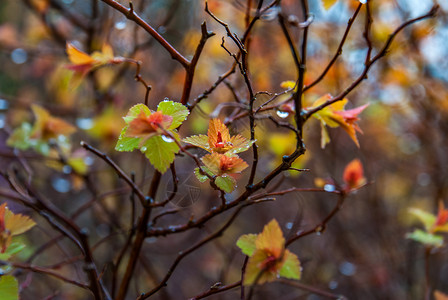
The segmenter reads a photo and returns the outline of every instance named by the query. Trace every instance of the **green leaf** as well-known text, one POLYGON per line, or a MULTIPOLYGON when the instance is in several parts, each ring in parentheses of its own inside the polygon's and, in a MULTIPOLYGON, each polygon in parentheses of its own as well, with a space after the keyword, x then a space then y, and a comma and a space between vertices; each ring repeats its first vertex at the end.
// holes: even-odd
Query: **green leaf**
POLYGON ((234 148, 228 151, 233 154, 234 154, 246 151, 247 150, 257 141, 255 140, 247 140, 239 144, 234 144, 234 148))
POLYGON ((32 128, 31 124, 27 123, 22 123, 20 127, 14 130, 13 132, 10 136, 7 141, 7 145, 11 147, 16 148, 21 150, 25 150, 31 147, 30 139, 32 128))
POLYGON ((137 104, 130 108, 130 109, 127 115, 123 118, 126 123, 127 124, 128 124, 139 115, 141 111, 144 111, 145 115, 149 116, 151 113, 150 109, 145 105, 143 104, 137 104))
POLYGON ((150 138, 142 145, 141 150, 149 160, 150 162, 159 172, 164 173, 173 161, 174 161, 175 155, 180 149, 174 141, 169 143, 164 141, 161 136, 155 136, 150 138))
MULTIPOLYGON (((209 178, 205 175, 201 174, 199 167, 195 168, 194 173, 197 179, 202 183, 203 183, 209 178)), ((212 175, 210 171, 205 167, 202 167, 203 171, 207 172, 210 175, 212 175)))
POLYGON ((406 237, 413 240, 421 243, 428 246, 439 247, 443 246, 443 237, 435 234, 428 233, 419 229, 416 229, 415 231, 407 235, 406 237))
POLYGON ((210 152, 210 147, 208 141, 208 136, 204 135, 195 135, 183 139, 183 142, 188 143, 195 146, 202 148, 210 152))
POLYGON ((18 300, 19 292, 18 287, 18 283, 15 277, 14 277, 10 275, 0 276, 0 291, 1 299, 4 300, 18 300))
POLYGON ((120 134, 119 138, 115 147, 115 150, 122 152, 129 152, 139 148, 140 141, 141 139, 140 138, 128 137, 125 136, 128 126, 127 126, 125 127, 124 127, 120 134))
POLYGON ((233 177, 226 175, 221 175, 223 176, 218 176, 215 180, 215 184, 222 190, 227 193, 230 193, 235 189, 236 183, 235 179, 233 177))
POLYGON ((252 256, 252 255, 256 249, 255 241, 257 237, 257 234, 247 234, 242 236, 238 239, 238 240, 236 244, 242 251, 242 252, 248 256, 252 256))
POLYGON ((410 213, 419 219, 423 224, 426 230, 428 231, 432 228, 436 221, 436 216, 417 208, 410 208, 409 210, 409 214, 410 213))
POLYGON ((301 275, 301 269, 300 262, 297 256, 289 251, 290 250, 285 250, 284 257, 284 262, 281 269, 280 270, 279 275, 282 277, 290 279, 300 279, 301 275))
POLYGON ((186 119, 189 114, 189 111, 185 106, 178 102, 168 101, 166 100, 159 103, 157 111, 161 111, 164 115, 168 115, 172 117, 173 119, 171 125, 168 129, 170 130, 175 129, 180 126, 185 119, 186 119))

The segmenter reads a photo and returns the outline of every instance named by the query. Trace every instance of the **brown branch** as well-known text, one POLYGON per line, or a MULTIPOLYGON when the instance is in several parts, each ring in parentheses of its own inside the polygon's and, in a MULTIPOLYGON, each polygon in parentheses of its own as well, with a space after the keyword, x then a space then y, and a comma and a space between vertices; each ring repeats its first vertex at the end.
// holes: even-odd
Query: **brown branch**
POLYGON ((340 42, 335 54, 329 63, 324 70, 313 82, 308 85, 304 86, 303 90, 304 92, 311 88, 317 84, 323 79, 334 64, 340 55, 342 55, 342 50, 349 33, 352 26, 362 6, 361 2, 355 11, 355 12, 348 22, 347 27, 340 42))
POLYGON ((116 10, 120 12, 124 15, 129 19, 133 21, 152 36, 159 44, 167 50, 173 59, 177 61, 186 69, 189 67, 190 62, 183 56, 167 41, 150 25, 134 12, 132 2, 129 9, 122 5, 116 1, 112 0, 100 0, 102 1, 116 10))
POLYGON ((131 250, 129 260, 127 264, 125 273, 121 282, 117 295, 116 300, 124 300, 128 291, 130 282, 134 273, 135 269, 143 244, 144 240, 146 236, 146 232, 148 224, 152 209, 151 205, 156 197, 158 189, 162 175, 159 171, 155 170, 153 176, 148 194, 148 199, 143 208, 143 212, 139 219, 136 229, 136 235, 131 250))
POLYGON ((112 167, 117 174, 118 175, 128 184, 137 195, 139 199, 143 206, 145 204, 147 200, 143 193, 127 174, 110 158, 104 153, 86 143, 87 142, 81 141, 80 145, 87 150, 93 153, 99 157, 112 167))
POLYGON ((303 115, 303 119, 306 120, 310 118, 313 114, 330 105, 334 103, 343 99, 347 95, 362 82, 366 78, 369 71, 373 64, 375 64, 378 60, 386 55, 391 45, 395 38, 403 29, 412 24, 424 19, 434 17, 439 9, 439 5, 434 5, 429 12, 421 16, 407 21, 402 24, 391 33, 380 51, 370 60, 366 63, 364 69, 359 77, 345 90, 338 95, 330 99, 321 105, 312 109, 305 111, 303 115))
POLYGON ((48 275, 63 281, 66 283, 74 285, 82 288, 88 290, 90 290, 89 285, 73 280, 62 275, 50 269, 46 268, 23 263, 17 262, 4 261, 0 260, 0 264, 1 266, 5 266, 9 265, 15 268, 18 268, 31 271, 37 273, 48 275))

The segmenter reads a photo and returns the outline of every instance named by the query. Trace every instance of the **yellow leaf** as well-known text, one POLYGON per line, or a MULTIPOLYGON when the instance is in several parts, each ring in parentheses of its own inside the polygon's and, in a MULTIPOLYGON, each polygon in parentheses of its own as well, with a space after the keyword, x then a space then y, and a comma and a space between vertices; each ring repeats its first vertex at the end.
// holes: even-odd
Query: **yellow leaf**
POLYGON ((78 49, 72 44, 67 42, 66 47, 66 51, 70 62, 76 65, 92 64, 95 63, 95 59, 86 53, 78 49))
POLYGON ((282 232, 277 221, 274 219, 266 225, 263 230, 258 236, 255 243, 256 244, 256 248, 261 250, 268 251, 272 255, 273 255, 277 258, 281 256, 284 248, 285 240, 282 232))
POLYGON ((45 109, 37 105, 32 105, 32 109, 36 119, 32 130, 31 137, 33 139, 40 139, 44 141, 48 141, 49 139, 58 137, 60 135, 69 135, 75 132, 76 128, 70 124, 59 118, 51 116, 49 112, 45 109))
POLYGON ((337 1, 338 0, 322 0, 322 3, 325 9, 326 10, 327 10, 333 6, 337 1))
POLYGON ((14 214, 6 207, 6 203, 3 203, 0 207, 0 214, 2 218, 0 218, 0 224, 3 217, 3 222, 4 230, 8 230, 10 235, 12 236, 21 234, 27 231, 37 224, 30 218, 21 214, 14 214))

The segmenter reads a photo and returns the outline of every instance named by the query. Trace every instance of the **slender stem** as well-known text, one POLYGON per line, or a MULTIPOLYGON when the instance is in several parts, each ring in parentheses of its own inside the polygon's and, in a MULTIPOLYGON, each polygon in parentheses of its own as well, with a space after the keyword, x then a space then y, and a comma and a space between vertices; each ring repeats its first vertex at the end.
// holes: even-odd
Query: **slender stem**
POLYGON ((183 67, 187 69, 190 62, 183 56, 167 41, 150 25, 139 16, 135 12, 131 4, 129 9, 122 5, 116 1, 112 0, 100 0, 102 1, 116 10, 120 12, 124 15, 129 19, 133 21, 137 24, 147 32, 163 47, 168 51, 172 58, 180 63, 183 67))
POLYGON ((161 174, 159 171, 155 170, 150 187, 148 194, 148 202, 143 208, 142 214, 139 219, 136 230, 136 236, 131 249, 129 260, 127 264, 126 270, 122 280, 120 286, 119 290, 117 294, 116 300, 124 300, 128 290, 131 279, 134 274, 135 269, 140 253, 144 240, 146 236, 146 232, 150 216, 152 210, 151 205, 155 198, 157 193, 161 178, 161 174))

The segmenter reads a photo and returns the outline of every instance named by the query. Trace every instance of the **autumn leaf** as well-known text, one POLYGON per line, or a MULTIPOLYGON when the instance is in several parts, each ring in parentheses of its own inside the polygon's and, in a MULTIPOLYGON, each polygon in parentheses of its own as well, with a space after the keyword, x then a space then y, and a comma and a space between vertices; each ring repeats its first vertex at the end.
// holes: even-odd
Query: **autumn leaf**
POLYGON ((49 112, 45 109, 37 105, 32 105, 31 108, 34 114, 36 119, 30 135, 30 139, 37 139, 45 141, 48 141, 49 139, 56 138, 60 135, 69 135, 75 132, 75 127, 63 120, 59 118, 51 116, 49 112))
POLYGON ((66 67, 83 77, 84 76, 93 69, 107 64, 117 64, 123 62, 125 58, 119 57, 114 57, 113 51, 110 45, 104 44, 101 51, 96 51, 89 55, 75 47, 72 43, 66 43, 66 50, 69 60, 72 63, 66 67))
MULTIPOLYGON (((22 123, 20 127, 15 129, 10 136, 7 141, 8 146, 24 150, 31 148, 44 155, 49 155, 50 147, 48 143, 51 139, 57 140, 58 136, 68 136, 75 132, 76 128, 62 119, 50 115, 50 113, 45 109, 37 105, 32 105, 31 108, 35 117, 35 121, 33 125, 26 123, 22 123)), ((59 140, 58 140, 58 144, 65 144, 59 140)))
POLYGON ((249 256, 249 258, 244 276, 244 285, 261 284, 274 281, 279 277, 294 279, 300 279, 301 271, 300 262, 296 255, 285 249, 285 240, 282 232, 276 220, 274 219, 266 225, 261 233, 257 235, 251 234, 241 236, 237 242, 237 246, 241 249, 243 253, 249 256))
POLYGON ((23 233, 34 227, 36 223, 30 218, 21 214, 14 214, 6 207, 6 203, 3 203, 0 207, 0 253, 5 253, 7 249, 10 245, 12 240, 12 237, 23 233))
POLYGON ((132 107, 124 118, 126 125, 122 130, 115 148, 118 151, 132 151, 138 148, 147 157, 152 165, 158 170, 163 173, 166 171, 170 164, 174 161, 175 155, 180 150, 175 141, 179 141, 180 139, 176 130, 189 114, 188 109, 180 103, 165 100, 159 104, 157 111, 151 111, 145 104, 138 104, 132 107))
POLYGON ((121 116, 117 110, 113 107, 109 107, 104 109, 102 113, 94 118, 92 126, 90 129, 87 129, 87 132, 94 137, 102 140, 107 143, 113 142, 114 144, 122 129, 122 124, 117 121, 121 116))
POLYGON ((237 156, 228 156, 223 154, 215 153, 211 153, 213 154, 208 154, 204 156, 201 160, 204 164, 210 171, 216 175, 229 174, 241 173, 245 169, 248 167, 247 163, 243 160, 237 156))
MULTIPOLYGON (((208 154, 201 158, 201 160, 204 164, 207 171, 213 176, 214 175, 218 177, 215 180, 215 184, 222 190, 228 193, 232 192, 235 189, 236 183, 235 179, 228 174, 233 174, 240 173, 248 167, 247 163, 236 155, 230 156, 223 154, 218 153, 214 153, 208 154)), ((195 173, 200 181, 204 180, 205 182, 203 175, 195 173)))
POLYGON ((362 164, 359 159, 355 159, 352 161, 345 167, 343 175, 343 179, 346 185, 346 187, 347 191, 348 191, 359 188, 360 187, 366 183, 366 180, 364 176, 363 168, 362 164))
POLYGON ((326 10, 330 9, 338 0, 322 0, 322 3, 325 9, 326 10))
MULTIPOLYGON (((364 105, 350 110, 343 110, 348 100, 344 99, 334 103, 324 108, 313 114, 313 117, 319 120, 321 124, 321 147, 324 148, 330 141, 330 137, 326 127, 328 126, 333 128, 342 127, 359 148, 359 143, 355 132, 363 133, 356 122, 360 120, 358 116, 369 104, 364 105)), ((332 98, 331 95, 327 94, 314 102, 311 108, 316 108, 323 104, 328 100, 332 98)))
POLYGON ((208 131, 207 136, 203 135, 198 135, 185 138, 183 141, 190 144, 204 149, 209 152, 214 153, 214 152, 223 154, 225 153, 230 154, 234 154, 238 153, 243 152, 249 149, 255 141, 248 140, 239 134, 235 136, 231 136, 227 127, 218 119, 213 119, 209 121, 209 127, 208 131))

